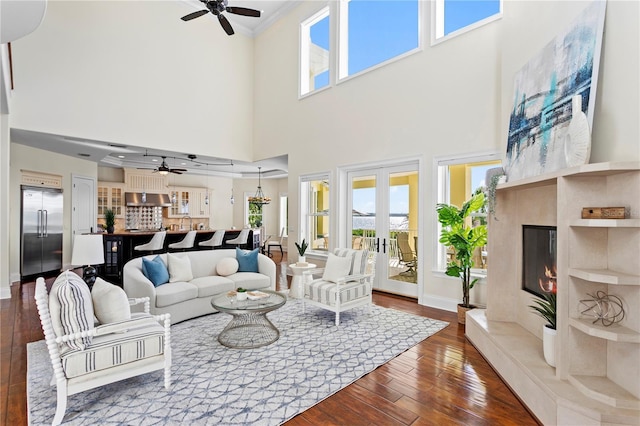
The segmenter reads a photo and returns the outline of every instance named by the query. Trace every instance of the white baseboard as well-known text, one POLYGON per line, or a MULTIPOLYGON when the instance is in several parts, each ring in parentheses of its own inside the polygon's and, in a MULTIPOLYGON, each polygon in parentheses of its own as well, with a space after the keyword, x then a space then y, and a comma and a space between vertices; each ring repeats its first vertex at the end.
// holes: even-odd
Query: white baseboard
POLYGON ((420 304, 431 307, 447 311, 453 312, 457 312, 457 305, 460 303, 458 299, 454 299, 437 296, 429 295, 423 295, 420 301, 420 304))
POLYGON ((0 287, 0 299, 10 299, 11 297, 11 287, 0 287))
POLYGON ((15 282, 19 283, 21 279, 21 276, 19 272, 14 272, 10 274, 10 282, 12 286, 15 282))

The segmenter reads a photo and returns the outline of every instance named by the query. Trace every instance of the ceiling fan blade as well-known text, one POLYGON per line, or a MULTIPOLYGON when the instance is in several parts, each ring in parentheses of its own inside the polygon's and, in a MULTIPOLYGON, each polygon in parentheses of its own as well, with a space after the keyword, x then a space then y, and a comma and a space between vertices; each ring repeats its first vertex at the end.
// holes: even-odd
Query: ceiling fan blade
POLYGON ((143 170, 155 170, 157 169, 151 168, 138 168, 136 169, 143 170))
POLYGON ((197 18, 206 14, 210 12, 207 10, 199 10, 201 11, 197 11, 184 16, 181 19, 184 21, 188 21, 197 18))
POLYGON ((172 172, 185 172, 189 170, 186 169, 171 169, 172 172))
POLYGON ((182 172, 180 171, 178 171, 174 169, 170 170, 171 173, 178 174, 182 174, 182 172))
POLYGON ((255 17, 260 17, 262 12, 258 10, 241 7, 226 7, 226 11, 230 13, 246 16, 255 17))
POLYGON ((230 36, 234 34, 234 31, 226 17, 219 13, 218 18, 220 23, 223 28, 228 35, 230 36))

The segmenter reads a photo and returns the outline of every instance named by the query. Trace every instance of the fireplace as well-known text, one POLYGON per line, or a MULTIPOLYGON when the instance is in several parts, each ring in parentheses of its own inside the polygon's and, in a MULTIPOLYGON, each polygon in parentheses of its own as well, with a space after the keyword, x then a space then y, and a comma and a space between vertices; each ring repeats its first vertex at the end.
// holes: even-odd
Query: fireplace
POLYGON ((548 226, 543 226, 523 225, 523 240, 522 289, 539 297, 544 297, 543 294, 553 291, 556 283, 557 248, 557 231, 556 227, 548 226))

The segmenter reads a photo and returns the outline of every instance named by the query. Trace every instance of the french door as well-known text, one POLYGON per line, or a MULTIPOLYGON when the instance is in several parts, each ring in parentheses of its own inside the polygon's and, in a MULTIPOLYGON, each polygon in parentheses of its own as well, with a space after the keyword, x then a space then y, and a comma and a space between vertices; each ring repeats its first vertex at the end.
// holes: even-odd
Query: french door
POLYGON ((370 260, 375 262, 374 289, 416 298, 418 297, 418 238, 419 206, 418 199, 419 165, 416 161, 398 165, 360 169, 347 172, 348 186, 348 210, 346 223, 349 228, 347 234, 351 236, 351 246, 356 249, 366 249, 370 251, 370 260))

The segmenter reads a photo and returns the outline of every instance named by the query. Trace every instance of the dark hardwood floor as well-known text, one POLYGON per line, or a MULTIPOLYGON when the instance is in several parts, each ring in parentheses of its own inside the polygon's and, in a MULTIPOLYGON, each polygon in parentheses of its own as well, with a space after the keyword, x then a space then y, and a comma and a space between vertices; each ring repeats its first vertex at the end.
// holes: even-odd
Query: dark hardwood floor
MULTIPOLYGON (((287 426, 332 425, 534 425, 538 423, 464 336, 464 327, 457 324, 457 316, 452 313, 418 305, 415 300, 376 292, 374 302, 378 305, 450 322, 449 326, 349 386, 287 422, 287 426)), ((26 390, 26 344, 43 338, 34 298, 34 281, 11 287, 12 298, 0 300, 1 351, 0 418, 2 424, 14 426, 27 425, 26 390)))

